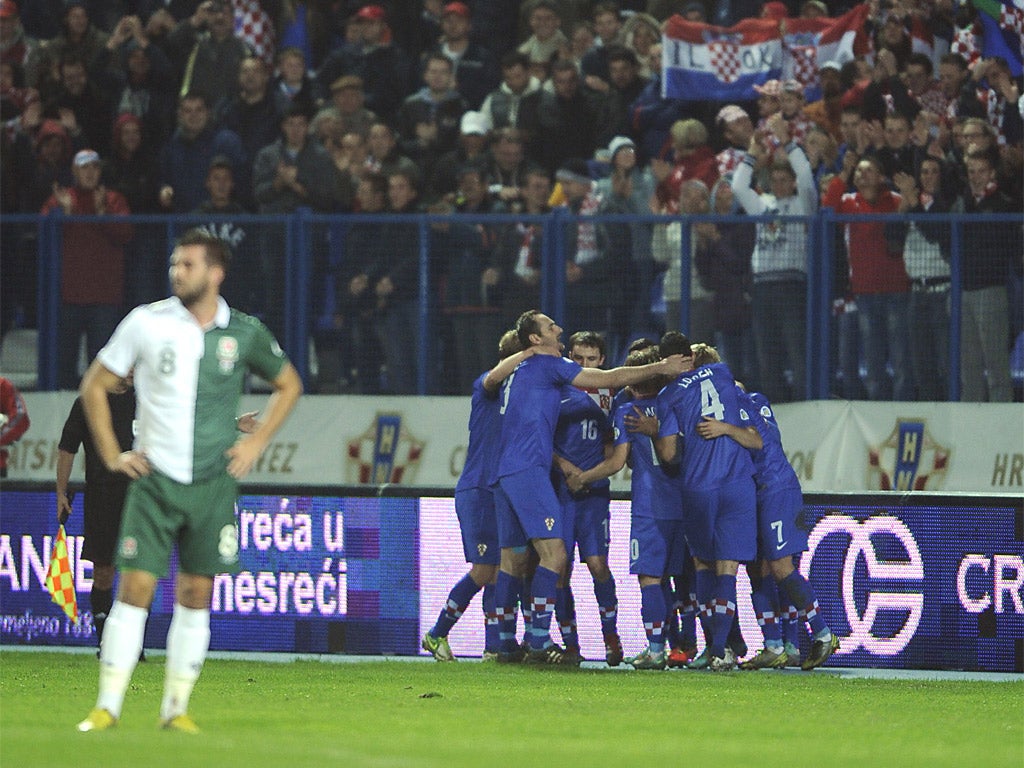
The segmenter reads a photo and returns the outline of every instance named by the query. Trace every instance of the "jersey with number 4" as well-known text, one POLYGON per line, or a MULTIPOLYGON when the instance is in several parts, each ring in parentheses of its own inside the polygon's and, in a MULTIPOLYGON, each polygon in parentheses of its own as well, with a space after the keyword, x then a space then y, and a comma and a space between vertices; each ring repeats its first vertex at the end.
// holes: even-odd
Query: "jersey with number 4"
POLYGON ((715 488, 742 478, 752 478, 755 473, 750 451, 729 438, 704 439, 695 430, 705 416, 745 428, 752 425, 747 409, 741 406, 738 389, 731 373, 724 363, 714 363, 681 375, 658 394, 656 405, 659 422, 659 437, 677 435, 681 436, 681 481, 684 488, 703 489, 715 488))
POLYGON ((648 436, 639 432, 629 432, 625 424, 625 417, 635 415, 634 406, 647 416, 656 415, 656 401, 653 397, 631 401, 619 406, 613 415, 614 445, 630 444, 631 472, 631 512, 633 516, 670 520, 683 520, 682 498, 677 468, 669 468, 667 473, 658 460, 652 439, 648 436))
POLYGON ((258 319, 229 308, 224 299, 219 299, 213 324, 204 330, 176 296, 136 308, 121 322, 106 345, 100 351, 97 357, 108 370, 122 377, 133 369, 138 404, 135 448, 144 451, 152 467, 179 483, 191 483, 213 477, 227 468, 225 452, 238 438, 235 419, 247 369, 270 381, 275 380, 288 360, 269 331, 258 319))

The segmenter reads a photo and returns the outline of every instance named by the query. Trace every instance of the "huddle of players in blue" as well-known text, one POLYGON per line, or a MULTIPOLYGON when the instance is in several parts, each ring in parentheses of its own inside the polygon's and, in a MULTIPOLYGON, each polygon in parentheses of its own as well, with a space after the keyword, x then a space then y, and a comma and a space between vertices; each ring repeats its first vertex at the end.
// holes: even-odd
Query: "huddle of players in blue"
POLYGON ((544 314, 531 309, 501 338, 499 364, 474 382, 466 463, 454 496, 470 572, 455 585, 433 628, 423 637, 422 647, 440 661, 455 660, 446 637, 475 594, 482 589, 486 624, 485 659, 548 665, 578 665, 581 661, 569 578, 576 546, 593 578, 609 666, 624 661, 616 624, 616 585, 608 566, 610 477, 629 461, 632 469, 630 572, 638 577, 647 648, 628 661, 636 669, 663 669, 668 666, 729 670, 747 653, 736 619, 736 573, 744 562, 753 589, 752 600, 764 638, 764 649, 739 665, 748 669, 776 668, 800 662, 799 641, 805 621, 813 633, 802 669, 822 665, 840 645, 822 619, 811 585, 794 567, 794 557, 807 548, 807 534, 799 525, 803 502, 798 480, 786 458, 772 408, 763 395, 745 392, 711 346, 691 343, 681 332, 667 332, 659 345, 635 343, 624 366, 604 371, 604 342, 597 333, 579 332, 570 339, 570 358, 562 357, 561 328, 544 314), (557 615, 563 646, 550 639, 551 615, 557 615), (698 656, 695 626, 698 615, 705 640, 705 650, 698 656), (521 644, 517 639, 517 613, 521 607, 527 632, 521 644))

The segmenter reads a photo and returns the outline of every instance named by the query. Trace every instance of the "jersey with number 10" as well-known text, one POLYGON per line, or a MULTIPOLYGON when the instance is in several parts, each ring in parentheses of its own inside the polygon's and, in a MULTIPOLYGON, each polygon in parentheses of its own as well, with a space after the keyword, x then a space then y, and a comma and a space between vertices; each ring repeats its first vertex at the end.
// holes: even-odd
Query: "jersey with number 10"
POLYGON ((553 454, 553 438, 559 414, 562 387, 572 383, 583 367, 566 358, 536 353, 519 364, 505 381, 500 396, 500 412, 502 416, 501 441, 498 463, 498 477, 505 477, 531 467, 550 468, 553 454))
POLYGON ((715 363, 681 375, 658 394, 656 407, 660 425, 659 438, 678 434, 682 437, 681 448, 681 481, 684 488, 701 489, 716 488, 743 477, 752 478, 755 473, 750 451, 731 439, 704 439, 695 430, 705 416, 745 428, 751 425, 749 414, 740 402, 738 389, 731 373, 724 363, 715 363))

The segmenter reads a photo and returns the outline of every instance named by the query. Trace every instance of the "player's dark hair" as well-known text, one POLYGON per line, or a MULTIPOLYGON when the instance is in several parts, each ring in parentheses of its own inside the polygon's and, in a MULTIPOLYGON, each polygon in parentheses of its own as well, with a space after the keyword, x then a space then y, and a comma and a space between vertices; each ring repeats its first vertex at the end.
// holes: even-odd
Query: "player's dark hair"
POLYGON ((175 248, 189 246, 203 246, 207 262, 211 266, 220 266, 227 274, 232 258, 231 249, 227 241, 201 228, 195 228, 187 231, 175 241, 175 248))
POLYGON ((647 337, 642 337, 634 340, 627 348, 627 354, 652 347, 656 347, 658 343, 647 337))
POLYGON ((590 347, 597 349, 600 355, 604 357, 606 353, 606 345, 604 337, 600 333, 593 331, 577 331, 570 336, 568 349, 572 352, 578 346, 590 347))
POLYGON ((662 357, 664 358, 674 354, 681 354, 688 357, 692 355, 691 347, 691 343, 687 336, 680 331, 671 330, 665 333, 662 337, 659 344, 659 351, 662 357))
POLYGON ((527 349, 532 345, 529 338, 531 334, 535 334, 540 335, 541 331, 540 324, 537 318, 542 314, 540 310, 534 309, 523 312, 517 319, 515 326, 515 330, 520 343, 523 349, 527 349))
MULTIPOLYGON (((631 367, 641 366, 657 362, 661 359, 658 347, 653 345, 629 352, 624 365, 631 367)), ((669 377, 662 375, 657 375, 630 386, 633 393, 639 397, 649 397, 656 394, 669 383, 669 377)))

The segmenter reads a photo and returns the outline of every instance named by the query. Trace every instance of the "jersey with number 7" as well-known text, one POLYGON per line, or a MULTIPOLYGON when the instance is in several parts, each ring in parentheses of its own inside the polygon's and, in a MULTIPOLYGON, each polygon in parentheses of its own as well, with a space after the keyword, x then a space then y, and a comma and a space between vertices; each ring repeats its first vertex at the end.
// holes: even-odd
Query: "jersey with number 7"
POLYGON ((656 403, 659 426, 659 437, 680 435, 681 471, 681 483, 684 488, 715 488, 738 479, 754 477, 755 470, 749 451, 730 439, 704 439, 695 430, 705 416, 743 427, 752 426, 748 412, 741 403, 733 376, 724 363, 714 363, 681 375, 659 393, 656 403))

